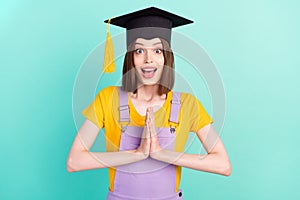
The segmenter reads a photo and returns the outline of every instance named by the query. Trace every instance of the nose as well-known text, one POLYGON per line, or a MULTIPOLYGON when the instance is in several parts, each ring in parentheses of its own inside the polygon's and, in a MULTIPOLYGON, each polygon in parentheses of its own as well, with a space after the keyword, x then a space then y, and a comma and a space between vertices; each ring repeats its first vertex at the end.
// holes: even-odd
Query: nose
POLYGON ((152 53, 150 52, 153 52, 149 49, 147 49, 145 55, 145 63, 152 63, 153 62, 152 57, 152 53))

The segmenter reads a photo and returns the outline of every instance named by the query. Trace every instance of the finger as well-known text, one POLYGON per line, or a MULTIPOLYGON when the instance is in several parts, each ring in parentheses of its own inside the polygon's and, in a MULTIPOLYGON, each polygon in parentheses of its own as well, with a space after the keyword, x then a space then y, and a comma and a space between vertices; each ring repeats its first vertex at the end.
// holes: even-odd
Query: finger
POLYGON ((154 122, 154 115, 153 108, 152 107, 148 107, 147 112, 149 118, 151 122, 154 122))
POLYGON ((146 116, 149 121, 150 119, 150 108, 149 106, 146 110, 146 116))
POLYGON ((148 126, 145 128, 147 129, 146 134, 146 138, 149 139, 151 138, 151 134, 150 127, 148 126))
POLYGON ((151 138, 152 137, 156 137, 157 135, 155 127, 151 126, 150 129, 151 138))
POLYGON ((150 120, 148 114, 146 114, 146 119, 147 117, 146 123, 144 128, 146 132, 146 134, 145 132, 146 138, 150 138, 151 137, 150 130, 150 120))
POLYGON ((149 124, 151 136, 155 136, 156 134, 155 120, 153 119, 155 119, 154 116, 153 108, 151 107, 149 107, 149 111, 148 115, 149 113, 150 124, 149 124))
POLYGON ((145 126, 149 126, 150 122, 150 117, 148 112, 148 108, 146 111, 145 124, 145 126))
POLYGON ((145 122, 144 129, 142 134, 144 139, 150 138, 151 134, 150 136, 149 125, 149 118, 147 113, 146 112, 145 122))

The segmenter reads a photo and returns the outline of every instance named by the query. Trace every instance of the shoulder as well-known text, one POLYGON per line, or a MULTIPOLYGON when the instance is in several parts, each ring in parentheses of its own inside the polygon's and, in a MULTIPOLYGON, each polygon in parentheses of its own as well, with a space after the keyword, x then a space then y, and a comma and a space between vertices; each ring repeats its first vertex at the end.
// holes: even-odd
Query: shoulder
POLYGON ((95 102, 96 101, 102 104, 108 104, 112 102, 112 100, 117 99, 118 99, 118 87, 116 86, 108 86, 108 87, 101 89, 98 93, 95 98, 95 102))
MULTIPOLYGON (((178 92, 180 93, 180 100, 182 104, 185 104, 196 103, 198 100, 195 96, 189 93, 182 92, 178 92)), ((172 93, 176 92, 177 91, 172 91, 172 93)))
POLYGON ((182 109, 187 110, 198 111, 198 110, 203 108, 203 106, 199 99, 194 95, 189 93, 181 92, 180 91, 181 96, 180 94, 180 101, 182 109))
POLYGON ((99 91, 97 96, 102 97, 100 98, 106 97, 110 97, 117 93, 118 93, 118 87, 116 86, 107 86, 109 87, 103 88, 103 89, 99 91))
POLYGON ((110 86, 106 87, 101 90, 100 90, 99 94, 110 94, 118 90, 118 86, 110 86))

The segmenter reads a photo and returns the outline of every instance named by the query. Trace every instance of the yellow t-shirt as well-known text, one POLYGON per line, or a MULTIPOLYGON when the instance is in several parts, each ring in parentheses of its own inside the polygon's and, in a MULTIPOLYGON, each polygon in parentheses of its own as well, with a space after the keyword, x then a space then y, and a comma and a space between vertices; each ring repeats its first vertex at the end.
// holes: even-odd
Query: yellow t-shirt
MULTIPOLYGON (((170 110, 171 106, 172 90, 167 94, 167 98, 163 106, 154 113, 156 127, 165 127, 176 126, 176 132, 175 147, 174 151, 183 153, 185 144, 187 140, 189 132, 196 132, 206 125, 213 122, 211 118, 207 113, 199 101, 193 95, 186 93, 181 93, 181 99, 180 97, 181 106, 179 114, 179 125, 169 122, 170 110)), ((82 113, 87 119, 91 121, 97 126, 105 129, 106 149, 109 152, 113 152, 118 151, 121 137, 121 127, 119 123, 119 100, 118 87, 114 86, 110 86, 100 91, 93 101, 88 107, 84 109, 82 113)), ((134 107, 129 97, 128 102, 130 113, 130 121, 129 126, 137 126, 144 127, 145 116, 141 116, 134 107)), ((114 191, 114 179, 116 171, 114 168, 108 168, 110 187, 109 186, 110 191, 114 191)), ((181 175, 181 167, 176 165, 176 192, 178 192, 181 175)))

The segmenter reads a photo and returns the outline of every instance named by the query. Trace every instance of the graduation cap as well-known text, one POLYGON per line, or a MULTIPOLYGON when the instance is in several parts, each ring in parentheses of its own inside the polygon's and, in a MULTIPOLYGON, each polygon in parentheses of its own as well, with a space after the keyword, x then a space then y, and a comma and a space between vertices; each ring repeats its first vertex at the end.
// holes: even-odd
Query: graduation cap
POLYGON ((150 39, 155 38, 161 38, 165 40, 170 44, 171 38, 171 29, 180 26, 192 23, 194 22, 190 20, 169 12, 153 7, 148 8, 144 9, 127 14, 117 17, 106 20, 103 22, 107 23, 107 38, 105 48, 104 67, 104 72, 111 72, 115 71, 115 67, 113 55, 113 46, 111 37, 109 31, 109 23, 126 29, 126 33, 127 47, 138 38, 150 39))

